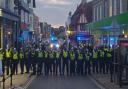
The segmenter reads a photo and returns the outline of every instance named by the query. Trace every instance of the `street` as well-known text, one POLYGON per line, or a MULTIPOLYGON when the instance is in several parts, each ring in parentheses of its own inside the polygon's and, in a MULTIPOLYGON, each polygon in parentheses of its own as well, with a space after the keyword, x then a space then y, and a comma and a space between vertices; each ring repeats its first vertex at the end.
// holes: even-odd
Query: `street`
POLYGON ((27 89, 101 89, 97 87, 93 82, 94 81, 91 81, 89 77, 85 76, 87 77, 67 77, 53 76, 42 76, 38 77, 34 80, 33 81, 27 89))

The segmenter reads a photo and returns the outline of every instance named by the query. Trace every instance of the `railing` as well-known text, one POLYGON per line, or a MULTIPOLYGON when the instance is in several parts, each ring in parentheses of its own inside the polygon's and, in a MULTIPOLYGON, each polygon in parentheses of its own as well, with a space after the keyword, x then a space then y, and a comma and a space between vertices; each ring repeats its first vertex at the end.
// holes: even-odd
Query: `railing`
POLYGON ((128 65, 124 65, 117 63, 112 64, 114 65, 114 71, 115 72, 111 73, 111 82, 113 82, 117 84, 121 87, 127 85, 128 85, 128 65))
MULTIPOLYGON (((5 73, 3 73, 3 75, 1 76, 2 77, 2 80, 0 80, 0 87, 1 87, 1 83, 3 83, 2 89, 5 89, 5 81, 10 78, 10 86, 12 86, 12 70, 11 70, 11 74, 9 76, 5 77, 5 73)), ((4 71, 6 68, 4 68, 4 71)), ((12 68, 11 68, 12 69, 12 68)))

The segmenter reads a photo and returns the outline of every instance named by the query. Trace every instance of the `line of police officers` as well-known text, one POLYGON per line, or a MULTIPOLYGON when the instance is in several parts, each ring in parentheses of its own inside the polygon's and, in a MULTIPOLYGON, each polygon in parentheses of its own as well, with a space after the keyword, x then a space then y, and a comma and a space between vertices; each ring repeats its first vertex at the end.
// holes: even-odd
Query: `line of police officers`
POLYGON ((91 51, 88 49, 81 50, 77 49, 78 50, 68 50, 68 51, 64 49, 60 51, 56 50, 44 50, 32 48, 31 49, 29 48, 23 49, 21 48, 18 52, 16 48, 12 49, 14 50, 6 49, 4 52, 1 48, 0 51, 0 60, 2 60, 3 67, 3 71, 4 73, 6 68, 6 74, 9 75, 10 73, 15 74, 19 73, 18 72, 18 65, 20 64, 21 75, 22 74, 26 72, 26 73, 30 73, 31 70, 32 72, 33 75, 38 75, 44 74, 45 75, 72 75, 83 75, 95 73, 104 73, 102 74, 108 73, 113 71, 113 64, 112 66, 113 60, 113 50, 108 48, 100 48, 94 49, 91 51), (26 71, 23 69, 26 68, 26 71))

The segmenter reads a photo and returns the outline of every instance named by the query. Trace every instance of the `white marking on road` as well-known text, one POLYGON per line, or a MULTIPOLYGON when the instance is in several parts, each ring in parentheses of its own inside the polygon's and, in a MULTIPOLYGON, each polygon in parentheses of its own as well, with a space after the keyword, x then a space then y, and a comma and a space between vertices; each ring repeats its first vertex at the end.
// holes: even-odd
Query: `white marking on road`
POLYGON ((94 81, 95 85, 101 89, 107 89, 104 87, 100 84, 93 78, 91 76, 87 76, 92 80, 93 83, 94 81))
POLYGON ((36 77, 35 75, 34 77, 32 77, 29 81, 24 87, 24 89, 27 89, 36 77))

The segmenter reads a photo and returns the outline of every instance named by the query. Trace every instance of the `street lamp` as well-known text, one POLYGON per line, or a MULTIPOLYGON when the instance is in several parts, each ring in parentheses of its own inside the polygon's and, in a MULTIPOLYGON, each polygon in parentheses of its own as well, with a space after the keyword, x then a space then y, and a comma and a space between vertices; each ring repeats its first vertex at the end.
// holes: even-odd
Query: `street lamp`
POLYGON ((0 16, 2 16, 2 9, 0 7, 0 16))

